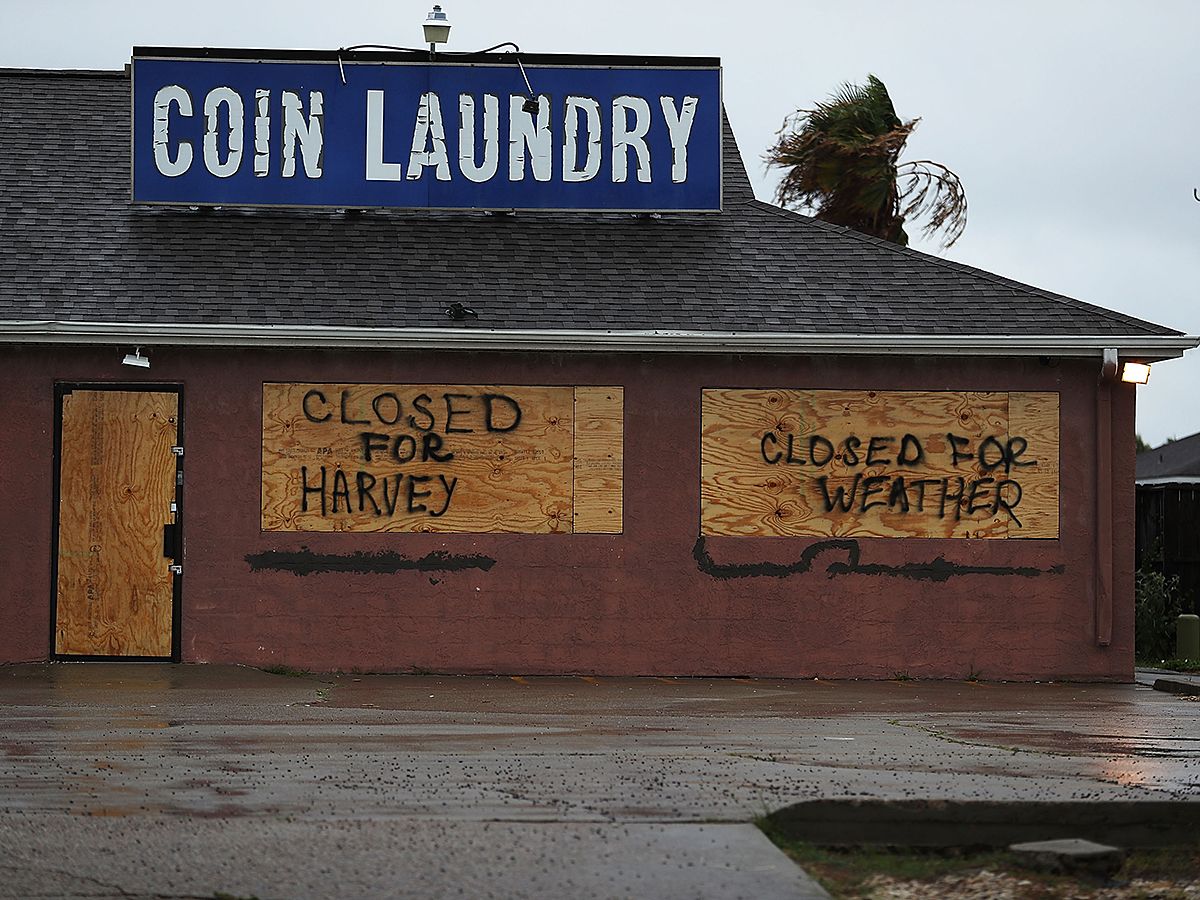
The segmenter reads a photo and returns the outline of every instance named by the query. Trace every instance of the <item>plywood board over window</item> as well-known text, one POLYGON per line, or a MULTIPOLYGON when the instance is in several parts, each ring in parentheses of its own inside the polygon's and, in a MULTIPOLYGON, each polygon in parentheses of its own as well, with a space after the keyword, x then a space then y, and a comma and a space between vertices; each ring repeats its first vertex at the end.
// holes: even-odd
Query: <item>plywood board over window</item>
POLYGON ((263 531, 384 531, 557 533, 621 531, 622 501, 621 461, 623 395, 620 387, 266 383, 263 387, 262 523, 263 531))
POLYGON ((710 535, 897 537, 1057 538, 1059 516, 1059 396, 1052 392, 977 393, 957 392, 708 389, 703 392, 702 429, 701 532, 710 535))
POLYGON ((573 496, 574 500, 574 531, 582 533, 621 533, 623 517, 623 388, 607 387, 575 387, 575 452, 573 496))

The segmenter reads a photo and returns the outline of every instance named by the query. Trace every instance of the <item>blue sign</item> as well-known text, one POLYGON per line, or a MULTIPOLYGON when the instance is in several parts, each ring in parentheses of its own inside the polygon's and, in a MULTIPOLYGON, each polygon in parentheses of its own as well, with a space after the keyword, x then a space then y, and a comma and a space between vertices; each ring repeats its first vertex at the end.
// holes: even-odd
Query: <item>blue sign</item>
POLYGON ((533 209, 649 211, 718 211, 721 204, 721 72, 716 66, 524 65, 532 93, 515 61, 434 62, 214 59, 138 56, 133 59, 133 200, 146 203, 467 209, 533 209))

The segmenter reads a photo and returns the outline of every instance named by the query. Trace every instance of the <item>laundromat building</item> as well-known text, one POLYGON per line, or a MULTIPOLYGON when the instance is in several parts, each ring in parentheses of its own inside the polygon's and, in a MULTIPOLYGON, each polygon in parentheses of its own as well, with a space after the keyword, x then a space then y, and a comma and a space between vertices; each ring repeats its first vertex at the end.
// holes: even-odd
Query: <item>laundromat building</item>
POLYGON ((1120 380, 1123 365, 1176 358, 1198 341, 1177 331, 834 226, 756 200, 722 109, 718 60, 523 56, 531 93, 505 54, 438 62, 412 55, 140 50, 126 72, 0 70, 0 136, 0 457, 5 462, 0 520, 0 661, 134 659, 358 671, 537 674, 822 676, 1128 680, 1133 674, 1134 386, 1120 380))

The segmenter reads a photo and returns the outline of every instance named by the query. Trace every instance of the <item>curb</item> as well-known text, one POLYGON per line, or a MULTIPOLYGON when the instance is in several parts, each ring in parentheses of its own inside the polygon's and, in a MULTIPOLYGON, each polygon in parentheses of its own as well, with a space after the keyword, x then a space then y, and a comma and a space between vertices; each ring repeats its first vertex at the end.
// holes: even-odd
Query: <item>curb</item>
POLYGON ((1179 695, 1200 695, 1200 680, 1182 680, 1171 678, 1156 678, 1153 684, 1153 689, 1179 695))
POLYGON ((1192 843, 1200 832, 1200 802, 1156 801, 963 801, 941 800, 820 800, 797 803, 768 815, 769 826, 788 838, 823 846, 970 847, 1005 847, 1017 843, 1073 837, 1124 847, 1158 847, 1192 843))

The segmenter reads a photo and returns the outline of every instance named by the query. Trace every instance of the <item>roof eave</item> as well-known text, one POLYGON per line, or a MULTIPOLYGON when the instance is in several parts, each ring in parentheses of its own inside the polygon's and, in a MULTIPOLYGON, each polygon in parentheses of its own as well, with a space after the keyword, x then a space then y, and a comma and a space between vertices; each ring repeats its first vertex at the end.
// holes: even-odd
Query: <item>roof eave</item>
POLYGON ((744 353, 864 354, 871 355, 1093 356, 1115 348, 1122 357, 1152 362, 1179 357, 1200 344, 1200 337, 1188 335, 1117 335, 875 334, 653 330, 549 330, 462 328, 374 328, 313 325, 27 321, 0 321, 0 343, 107 344, 140 344, 144 346, 333 347, 368 349, 452 349, 471 350, 744 353))

